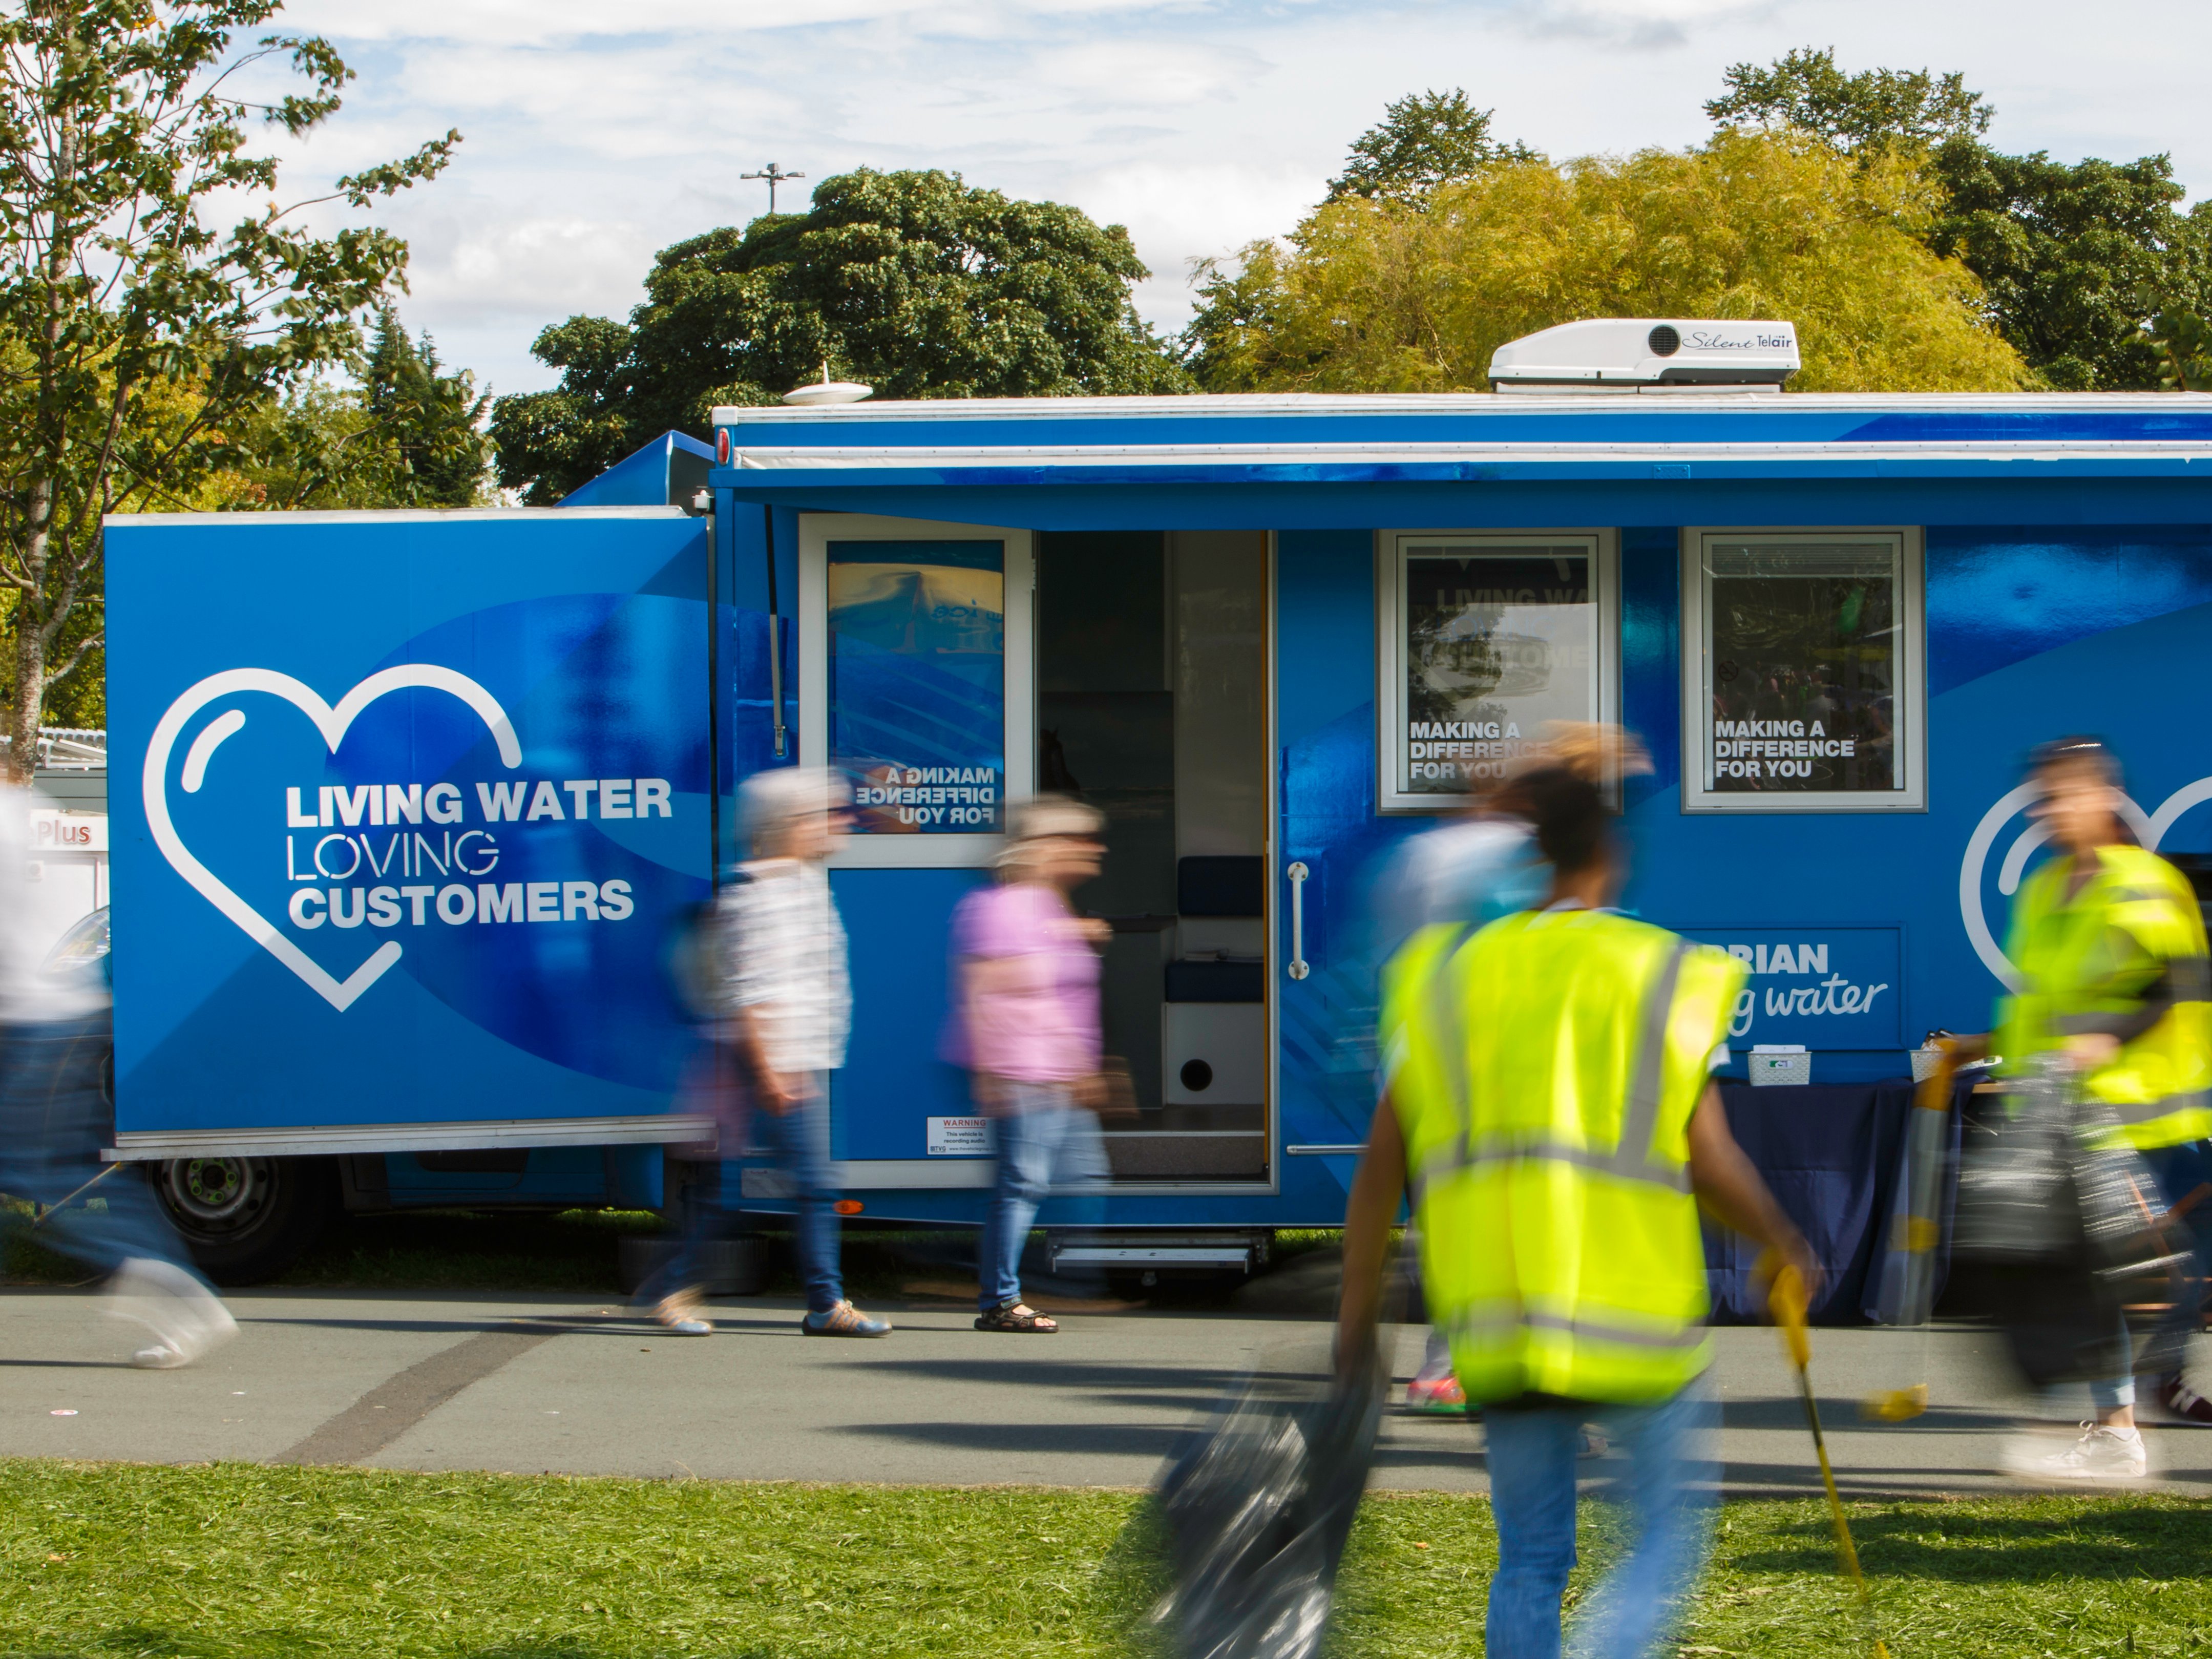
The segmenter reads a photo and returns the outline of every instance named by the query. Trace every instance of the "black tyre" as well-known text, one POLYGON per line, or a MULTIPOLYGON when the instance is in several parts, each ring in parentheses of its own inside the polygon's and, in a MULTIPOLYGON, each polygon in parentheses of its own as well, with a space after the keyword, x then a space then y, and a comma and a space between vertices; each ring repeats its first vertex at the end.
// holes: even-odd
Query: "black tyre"
POLYGON ((301 1158, 216 1158, 169 1160, 155 1164, 149 1174, 158 1198, 200 1269, 219 1285, 235 1286, 264 1283, 280 1275, 319 1238, 338 1200, 336 1172, 328 1159, 301 1158))

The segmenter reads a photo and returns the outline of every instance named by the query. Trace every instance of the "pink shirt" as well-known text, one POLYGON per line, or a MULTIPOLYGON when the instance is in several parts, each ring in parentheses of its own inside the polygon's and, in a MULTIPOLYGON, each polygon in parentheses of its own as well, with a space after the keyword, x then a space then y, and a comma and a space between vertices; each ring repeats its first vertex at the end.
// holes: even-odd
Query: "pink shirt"
POLYGON ((959 999, 964 964, 970 959, 1018 959, 1022 970, 1018 988, 979 997, 972 1008, 956 1007, 947 1027, 944 1056, 955 1064, 1026 1082, 1063 1082, 1095 1073, 1101 1060, 1100 957, 1080 935, 1080 923, 1057 891, 1043 885, 1019 882, 977 890, 961 901, 951 923, 955 998, 959 999))

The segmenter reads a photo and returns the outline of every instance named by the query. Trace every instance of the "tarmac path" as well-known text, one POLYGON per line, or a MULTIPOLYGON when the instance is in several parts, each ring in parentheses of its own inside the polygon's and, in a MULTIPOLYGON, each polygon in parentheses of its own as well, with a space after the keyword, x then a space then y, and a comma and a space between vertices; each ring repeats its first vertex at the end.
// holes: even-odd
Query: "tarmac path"
MULTIPOLYGON (((802 1339, 797 1303, 760 1297, 714 1302, 713 1337, 675 1338, 613 1302, 570 1295, 259 1290, 233 1296, 240 1337, 197 1366, 174 1372, 139 1372, 126 1364, 133 1328, 103 1318, 91 1292, 15 1288, 0 1293, 0 1455, 178 1462, 220 1459, 657 1477, 1135 1486, 1149 1484, 1176 1431, 1248 1367, 1308 1369, 1326 1352, 1324 1323, 1251 1311, 1069 1313, 1057 1336, 1018 1338, 974 1331, 970 1312, 949 1302, 870 1304, 899 1328, 875 1342, 802 1339)), ((1933 1495, 1993 1490, 1999 1440, 2024 1404, 2003 1374, 1994 1335, 1971 1327, 1940 1327, 1929 1334, 1866 1328, 1816 1331, 1814 1374, 1840 1483, 1856 1494, 1933 1495), (1861 1396, 1911 1382, 1924 1342, 1933 1373, 1930 1410, 1904 1425, 1863 1422, 1861 1396)), ((1771 1330, 1717 1332, 1728 1490, 1739 1495, 1816 1493, 1819 1481, 1794 1382, 1771 1330)), ((1463 1421, 1397 1414, 1387 1419, 1374 1481, 1385 1488, 1481 1490, 1480 1430, 1463 1421)), ((2146 1424, 2154 1466, 2168 1491, 2212 1493, 2212 1430, 2146 1424)), ((1419 1362, 1419 1331, 1401 1332, 1399 1378, 1419 1362)))

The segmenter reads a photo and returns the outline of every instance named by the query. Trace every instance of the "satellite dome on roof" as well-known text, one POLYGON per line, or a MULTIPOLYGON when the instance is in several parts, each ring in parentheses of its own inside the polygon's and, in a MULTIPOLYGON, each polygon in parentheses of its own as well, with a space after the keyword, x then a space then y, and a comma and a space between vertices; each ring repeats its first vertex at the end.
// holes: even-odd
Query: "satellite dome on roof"
POLYGON ((787 404, 804 406, 851 404, 864 400, 872 395, 872 386, 861 383, 831 380, 827 359, 823 363, 822 379, 819 382, 804 383, 784 394, 781 401, 787 404))
POLYGON ((1620 392, 1729 389, 1776 391, 1801 366, 1795 325, 1785 321, 1604 318, 1557 325, 1501 346, 1494 353, 1488 370, 1494 391, 1620 392))

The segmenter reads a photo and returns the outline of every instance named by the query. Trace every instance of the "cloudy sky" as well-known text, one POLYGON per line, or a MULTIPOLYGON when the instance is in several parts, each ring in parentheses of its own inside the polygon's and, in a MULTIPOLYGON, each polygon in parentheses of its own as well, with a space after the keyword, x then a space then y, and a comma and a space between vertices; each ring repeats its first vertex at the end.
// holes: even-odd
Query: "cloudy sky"
POLYGON ((2104 0, 2093 9, 2046 0, 292 0, 284 21, 332 37, 359 75, 343 113, 294 159, 298 185, 401 151, 452 126, 465 139, 449 173, 381 215, 413 245, 413 295, 403 315, 499 392, 538 389, 555 379, 527 351, 538 328, 575 313, 624 315, 656 248, 764 210, 764 187, 738 178, 770 161, 816 179, 859 166, 957 169, 973 184, 1066 202, 1129 228, 1153 276, 1138 296, 1146 316, 1170 330, 1188 314, 1189 260, 1289 228, 1391 97, 1457 85, 1497 114, 1497 131, 1557 155, 1696 143, 1708 129, 1699 108, 1731 62, 1768 60, 1798 45, 1835 46, 1844 66, 1959 69, 1998 106, 1994 143, 2070 159, 2167 151, 2195 194, 2212 189, 2212 130, 2202 118, 2202 66, 2212 58, 2212 8, 2166 0, 2104 0))

